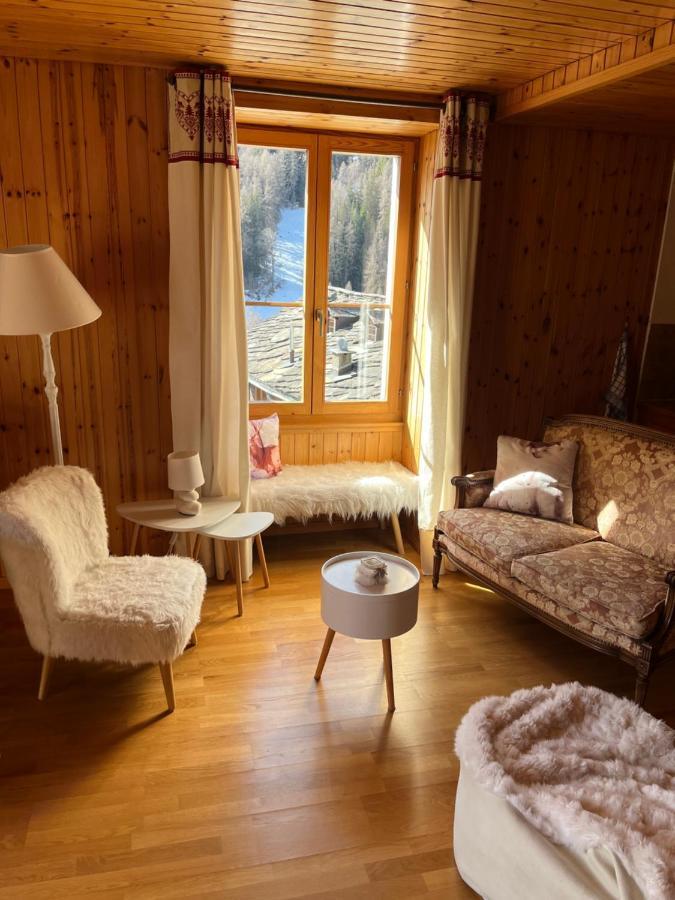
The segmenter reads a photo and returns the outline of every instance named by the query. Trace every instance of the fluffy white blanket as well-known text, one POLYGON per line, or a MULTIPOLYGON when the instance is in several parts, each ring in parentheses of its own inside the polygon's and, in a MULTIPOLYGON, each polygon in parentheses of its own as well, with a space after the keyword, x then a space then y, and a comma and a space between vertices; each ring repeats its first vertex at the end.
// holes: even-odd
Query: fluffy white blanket
POLYGON ((662 900, 675 897, 675 732, 633 703, 594 688, 574 683, 519 691, 508 697, 488 697, 473 705, 462 721, 456 734, 456 753, 482 787, 508 800, 542 833, 557 843, 581 852, 603 844, 617 854, 647 897, 662 900))
POLYGON ((255 511, 264 510, 273 513, 275 522, 282 526, 287 518, 304 522, 316 515, 336 516, 348 519, 373 516, 388 517, 404 510, 411 512, 417 510, 417 476, 397 462, 350 462, 310 466, 300 465, 285 466, 279 475, 267 479, 251 481, 251 509, 255 511))

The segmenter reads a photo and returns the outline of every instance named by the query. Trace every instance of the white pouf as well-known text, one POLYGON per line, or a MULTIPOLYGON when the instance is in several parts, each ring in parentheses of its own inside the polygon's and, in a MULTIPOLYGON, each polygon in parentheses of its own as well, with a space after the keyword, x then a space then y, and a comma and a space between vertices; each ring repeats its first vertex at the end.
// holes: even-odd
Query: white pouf
POLYGON ((419 584, 419 573, 415 566, 406 559, 389 554, 377 554, 387 565, 387 582, 365 587, 356 580, 356 572, 361 560, 374 554, 370 551, 357 551, 330 558, 321 569, 321 607, 322 617, 328 629, 314 679, 319 680, 336 631, 355 638, 382 640, 389 707, 391 713, 395 709, 391 652, 391 638, 409 631, 415 624, 417 619, 419 584))
POLYGON ((459 726, 455 746, 461 765, 455 812, 454 849, 458 871, 471 887, 488 900, 578 900, 597 898, 665 900, 675 897, 675 732, 635 704, 593 687, 573 683, 518 691, 509 697, 488 697, 473 705, 459 726))

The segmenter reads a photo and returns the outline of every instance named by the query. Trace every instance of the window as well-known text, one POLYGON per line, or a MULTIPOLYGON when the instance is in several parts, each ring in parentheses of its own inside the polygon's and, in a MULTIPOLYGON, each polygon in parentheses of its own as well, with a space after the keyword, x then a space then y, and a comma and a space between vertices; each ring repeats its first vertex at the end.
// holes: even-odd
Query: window
POLYGON ((249 397, 255 416, 275 409, 282 414, 379 413, 390 419, 401 413, 401 385, 414 141, 319 134, 239 127, 242 233, 249 364, 249 397))

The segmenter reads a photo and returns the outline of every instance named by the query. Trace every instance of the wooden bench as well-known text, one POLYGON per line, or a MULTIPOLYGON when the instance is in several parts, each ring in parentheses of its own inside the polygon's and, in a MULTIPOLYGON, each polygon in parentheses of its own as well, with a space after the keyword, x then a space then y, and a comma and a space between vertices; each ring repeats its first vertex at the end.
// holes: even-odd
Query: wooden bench
POLYGON ((305 523, 318 516, 334 517, 352 521, 374 517, 391 523, 398 553, 403 555, 404 547, 398 516, 402 512, 414 513, 417 509, 417 477, 397 461, 379 462, 349 462, 315 465, 286 465, 280 474, 272 478, 252 481, 250 509, 254 511, 267 511, 273 514, 275 523, 282 527, 289 521, 305 523))

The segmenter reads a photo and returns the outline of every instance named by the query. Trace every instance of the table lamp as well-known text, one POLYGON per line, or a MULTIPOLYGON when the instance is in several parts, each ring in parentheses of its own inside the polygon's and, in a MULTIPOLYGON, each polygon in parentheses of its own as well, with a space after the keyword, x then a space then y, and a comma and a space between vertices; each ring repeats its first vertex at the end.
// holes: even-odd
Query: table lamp
POLYGON ((100 317, 101 311, 78 280, 50 245, 21 245, 0 251, 0 335, 39 335, 42 345, 43 372, 48 403, 54 460, 56 464, 63 465, 63 456, 54 363, 51 351, 51 335, 56 332, 72 329, 89 323, 100 317))
POLYGON ((176 508, 180 514, 189 516, 198 514, 201 510, 201 505, 196 488, 204 484, 205 480, 198 452, 193 450, 175 451, 168 455, 168 478, 169 488, 175 492, 176 508))

